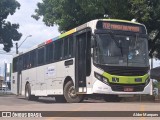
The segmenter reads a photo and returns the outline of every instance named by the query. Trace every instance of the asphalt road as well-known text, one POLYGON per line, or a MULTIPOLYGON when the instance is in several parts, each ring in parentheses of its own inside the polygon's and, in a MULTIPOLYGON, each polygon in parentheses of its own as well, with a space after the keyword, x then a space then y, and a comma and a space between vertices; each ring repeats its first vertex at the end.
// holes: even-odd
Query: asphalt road
MULTIPOLYGON (((0 109, 1 113, 3 111, 68 111, 72 112, 69 114, 77 114, 73 112, 76 111, 114 111, 110 113, 115 115, 116 116, 118 112, 113 112, 116 111, 139 111, 143 112, 148 111, 159 111, 159 116, 151 118, 152 117, 142 117, 144 116, 138 117, 123 117, 125 118, 119 117, 84 117, 81 115, 83 117, 51 117, 41 118, 41 119, 48 120, 57 120, 55 119, 62 120, 82 120, 80 119, 87 120, 95 120, 99 119, 104 120, 104 119, 113 120, 154 120, 160 120, 160 107, 160 103, 152 102, 122 102, 116 103, 110 102, 106 102, 102 100, 86 100, 81 103, 56 103, 54 99, 55 98, 41 98, 37 101, 30 101, 26 100, 22 97, 18 97, 14 95, 7 95, 5 96, 0 96, 0 109)), ((39 120, 40 118, 22 118, 24 119, 31 119, 35 120, 35 119, 39 120)), ((7 118, 7 119, 13 119, 17 120, 18 119, 23 119, 21 118, 16 118, 18 117, 14 118, 7 118)), ((66 113, 62 114, 65 116, 66 113)), ((6 119, 6 118, 0 118, 1 119, 6 119)))

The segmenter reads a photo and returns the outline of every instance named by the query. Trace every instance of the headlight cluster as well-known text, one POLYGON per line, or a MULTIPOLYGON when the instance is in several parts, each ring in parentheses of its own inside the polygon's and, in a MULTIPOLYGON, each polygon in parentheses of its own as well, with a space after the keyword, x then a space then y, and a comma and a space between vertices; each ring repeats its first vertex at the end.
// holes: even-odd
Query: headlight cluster
POLYGON ((97 79, 106 84, 109 84, 108 79, 99 74, 95 72, 94 71, 94 75, 97 79))
POLYGON ((145 81, 145 86, 147 86, 149 84, 150 80, 149 76, 145 81))

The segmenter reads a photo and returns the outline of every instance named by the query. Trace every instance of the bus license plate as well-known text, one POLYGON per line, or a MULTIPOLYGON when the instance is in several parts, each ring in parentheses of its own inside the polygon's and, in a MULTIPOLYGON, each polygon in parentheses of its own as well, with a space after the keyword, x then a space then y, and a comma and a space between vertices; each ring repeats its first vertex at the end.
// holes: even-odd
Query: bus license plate
POLYGON ((131 87, 124 87, 124 92, 133 92, 133 88, 131 87))

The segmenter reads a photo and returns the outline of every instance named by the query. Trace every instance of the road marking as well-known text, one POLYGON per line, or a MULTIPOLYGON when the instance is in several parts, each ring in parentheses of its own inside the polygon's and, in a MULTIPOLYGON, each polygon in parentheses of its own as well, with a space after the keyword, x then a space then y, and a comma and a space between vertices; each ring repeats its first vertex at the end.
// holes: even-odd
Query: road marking
MULTIPOLYGON (((145 111, 145 107, 142 103, 140 106, 140 111, 144 112, 145 111)), ((140 117, 140 120, 145 120, 145 117, 140 117)))
POLYGON ((55 118, 53 117, 49 117, 51 118, 47 118, 46 120, 55 120, 55 118))

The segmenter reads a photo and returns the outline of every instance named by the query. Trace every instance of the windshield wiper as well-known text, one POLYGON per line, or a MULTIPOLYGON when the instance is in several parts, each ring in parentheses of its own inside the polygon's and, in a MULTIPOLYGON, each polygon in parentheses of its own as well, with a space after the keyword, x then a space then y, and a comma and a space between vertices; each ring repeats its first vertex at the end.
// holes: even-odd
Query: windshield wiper
POLYGON ((118 42, 115 38, 113 33, 111 32, 109 32, 109 34, 114 41, 117 47, 120 49, 122 57, 123 57, 122 44, 118 42))

